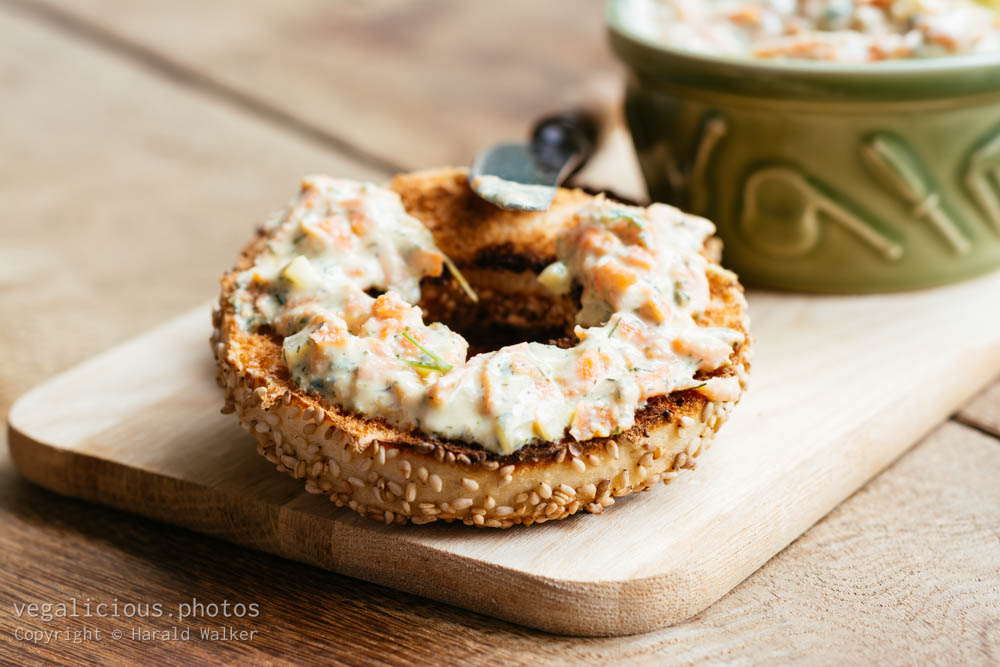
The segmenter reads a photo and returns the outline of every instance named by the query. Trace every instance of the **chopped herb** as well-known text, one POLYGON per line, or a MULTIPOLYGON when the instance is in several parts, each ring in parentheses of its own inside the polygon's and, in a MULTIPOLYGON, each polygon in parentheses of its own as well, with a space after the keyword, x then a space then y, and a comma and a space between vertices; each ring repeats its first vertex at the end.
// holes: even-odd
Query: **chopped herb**
POLYGON ((457 267, 448 256, 442 253, 443 261, 450 272, 473 303, 478 303, 479 297, 457 267))
POLYGON ((682 306, 689 302, 691 298, 687 291, 683 289, 684 285, 682 281, 674 281, 674 301, 678 306, 682 306))
POLYGON ((615 436, 619 435, 623 432, 620 426, 616 426, 610 435, 615 436))
POLYGON ((281 306, 285 305, 285 299, 283 295, 279 292, 275 292, 274 297, 278 304, 281 306))
POLYGON ((320 392, 325 391, 325 382, 321 379, 318 378, 311 381, 310 385, 310 389, 320 392))
POLYGON ((708 382, 703 382, 697 386, 691 387, 688 389, 694 390, 699 389, 706 386, 708 382))
POLYGON ((640 229, 645 229, 646 221, 638 215, 623 209, 613 209, 608 213, 609 220, 625 220, 631 223, 640 229))
POLYGON ((607 338, 611 338, 613 336, 621 321, 621 318, 619 317, 610 331, 607 338))
POLYGON ((411 360, 402 360, 408 365, 415 368, 444 373, 452 370, 453 366, 436 354, 421 345, 407 330, 402 333, 402 336, 415 346, 432 360, 430 363, 421 361, 411 360))

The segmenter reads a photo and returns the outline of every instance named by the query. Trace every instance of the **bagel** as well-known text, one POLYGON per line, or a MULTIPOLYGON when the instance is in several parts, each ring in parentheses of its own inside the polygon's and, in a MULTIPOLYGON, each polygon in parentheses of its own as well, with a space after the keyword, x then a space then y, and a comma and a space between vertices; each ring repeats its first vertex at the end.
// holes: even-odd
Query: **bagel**
MULTIPOLYGON (((320 195, 306 193, 318 182, 306 180, 301 197, 286 212, 261 229, 243 250, 235 267, 222 277, 219 305, 213 309, 213 345, 219 385, 226 391, 223 412, 234 412, 257 443, 258 452, 281 471, 305 481, 305 489, 384 524, 444 521, 498 528, 562 519, 581 510, 599 515, 619 497, 674 480, 682 469, 692 469, 746 388, 751 350, 746 302, 735 274, 718 266, 719 243, 709 236, 694 252, 703 271, 705 303, 691 315, 695 334, 717 334, 727 345, 725 357, 710 368, 703 363, 683 388, 644 397, 628 415, 577 420, 582 408, 553 403, 538 408, 533 432, 493 425, 498 438, 465 439, 448 436, 454 426, 426 411, 416 426, 401 422, 376 399, 371 410, 358 410, 333 397, 345 395, 339 389, 310 384, 303 368, 316 368, 317 355, 300 367, 290 342, 307 331, 327 333, 333 325, 285 321, 301 312, 292 297, 270 321, 259 312, 263 303, 254 285, 265 259, 298 210, 320 195), (559 433, 548 432, 539 422, 567 417, 573 420, 559 433)), ((395 176, 388 188, 396 195, 372 195, 397 202, 428 231, 405 229, 405 251, 420 252, 421 274, 399 277, 398 287, 363 299, 366 308, 392 307, 405 310, 413 328, 395 329, 396 366, 414 392, 425 391, 464 363, 465 347, 450 348, 457 339, 467 343, 471 364, 495 350, 547 350, 564 358, 597 332, 611 340, 625 316, 603 320, 580 286, 545 284, 544 275, 557 258, 557 247, 580 223, 581 209, 604 210, 607 201, 578 190, 559 189, 550 210, 538 213, 503 211, 479 199, 470 189, 464 169, 442 169, 395 176), (437 338, 440 356, 406 332, 437 338), (445 264, 454 263, 455 271, 442 272, 436 250, 445 264), (590 316, 594 330, 572 325, 590 316), (421 313, 443 324, 422 325, 421 313), (525 340, 549 341, 545 347, 525 340)), ((464 425, 473 423, 458 391, 442 402, 441 411, 458 404, 461 413, 441 413, 464 425)), ((710 223, 657 204, 680 225, 710 223)), ((296 260, 282 267, 281 280, 295 280, 296 260)), ((343 328, 343 337, 359 336, 356 323, 343 328)), ((629 329, 629 319, 622 329, 634 337, 642 322, 629 329)), ((419 405, 428 404, 428 395, 416 393, 419 405)))

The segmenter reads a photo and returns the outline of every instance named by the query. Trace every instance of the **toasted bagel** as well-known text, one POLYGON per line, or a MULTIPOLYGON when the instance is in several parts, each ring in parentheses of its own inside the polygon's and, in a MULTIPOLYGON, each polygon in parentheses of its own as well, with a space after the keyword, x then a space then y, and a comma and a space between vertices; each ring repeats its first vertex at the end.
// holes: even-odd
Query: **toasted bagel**
MULTIPOLYGON (((691 469, 737 401, 714 401, 691 389, 654 397, 636 412, 634 426, 616 435, 579 442, 567 436, 558 441, 529 444, 508 455, 500 455, 473 443, 435 438, 416 430, 403 430, 380 419, 354 414, 297 387, 291 380, 282 353, 282 338, 267 331, 249 332, 239 326, 230 298, 237 274, 251 266, 267 239, 263 230, 242 252, 236 267, 223 277, 219 306, 213 313, 213 349, 217 362, 219 384, 226 390, 225 412, 236 412, 241 424, 258 442, 258 452, 280 470, 305 481, 305 488, 372 519, 388 523, 458 521, 471 525, 503 528, 564 518, 582 509, 598 515, 618 497, 672 481, 682 469, 691 469)), ((447 169, 397 176, 389 186, 398 193, 406 210, 432 232, 436 245, 453 259, 480 295, 479 304, 471 305, 452 278, 427 278, 421 286, 421 306, 457 330, 503 330, 506 335, 559 337, 578 306, 571 295, 553 297, 535 277, 555 256, 556 239, 568 223, 568 213, 591 199, 580 190, 560 189, 549 212, 519 213, 499 210, 471 193, 464 170, 447 169)), ((747 334, 746 301, 735 275, 717 265, 717 245, 709 243, 703 253, 712 260, 708 272, 711 302, 698 325, 731 328, 747 334)), ((724 366, 704 377, 735 376, 744 390, 749 369, 749 335, 724 366)))

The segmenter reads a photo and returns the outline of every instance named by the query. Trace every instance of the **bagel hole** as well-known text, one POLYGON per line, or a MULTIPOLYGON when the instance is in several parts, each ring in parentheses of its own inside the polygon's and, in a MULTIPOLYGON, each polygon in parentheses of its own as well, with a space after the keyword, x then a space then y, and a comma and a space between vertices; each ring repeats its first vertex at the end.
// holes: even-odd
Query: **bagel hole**
POLYGON ((579 309, 579 289, 566 296, 556 297, 542 287, 532 271, 517 272, 492 269, 488 270, 470 269, 461 268, 478 296, 480 301, 474 304, 455 282, 448 277, 423 280, 420 306, 424 312, 424 322, 442 322, 469 342, 469 357, 524 342, 536 342, 571 348, 576 342, 573 332, 575 314, 579 309))

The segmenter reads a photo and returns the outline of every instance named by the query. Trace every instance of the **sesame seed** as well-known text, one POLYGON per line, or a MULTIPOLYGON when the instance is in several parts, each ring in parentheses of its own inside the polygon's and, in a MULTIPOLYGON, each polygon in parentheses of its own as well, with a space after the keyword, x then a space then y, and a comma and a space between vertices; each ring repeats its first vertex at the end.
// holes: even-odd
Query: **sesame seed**
POLYGON ((564 483, 559 485, 558 489, 564 494, 569 497, 575 497, 577 491, 572 487, 564 483))
POLYGON ((484 501, 484 505, 487 509, 491 509, 495 507, 496 503, 495 499, 491 496, 487 495, 484 501))
POLYGON ((280 461, 284 465, 290 469, 294 469, 297 465, 298 461, 294 457, 285 455, 281 457, 280 461))
POLYGON ((613 459, 618 460, 619 456, 619 449, 617 443, 613 440, 609 440, 606 445, 606 449, 613 459))
POLYGON ((579 472, 582 473, 586 471, 586 465, 582 459, 573 457, 571 460, 571 464, 574 469, 579 472))
POLYGON ((443 487, 443 483, 440 477, 436 474, 430 474, 429 481, 430 485, 435 493, 440 493, 443 487))
POLYGON ((528 500, 529 496, 527 492, 522 492, 515 497, 515 504, 520 504, 524 503, 528 500))
POLYGON ((651 453, 645 453, 639 460, 639 465, 647 468, 651 466, 653 461, 653 457, 651 453))
POLYGON ((588 462, 591 466, 598 466, 601 462, 599 457, 595 454, 589 454, 587 458, 588 462))
POLYGON ((397 483, 389 480, 388 485, 389 490, 397 497, 402 497, 404 492, 402 487, 397 483))
POLYGON ((474 514, 471 518, 473 523, 478 526, 484 525, 485 521, 484 517, 478 514, 474 514))
POLYGON ((322 494, 323 490, 316 485, 312 480, 306 482, 305 487, 306 491, 311 494, 322 494))
POLYGON ((379 448, 376 455, 377 461, 380 466, 384 466, 386 461, 386 453, 385 448, 379 448))
POLYGON ((452 507, 456 510, 461 510, 466 509, 472 506, 473 502, 473 498, 459 498, 452 503, 452 507))
POLYGON ((570 443, 568 447, 570 454, 575 457, 579 457, 582 451, 580 447, 577 443, 570 443))
MULTIPOLYGON (((412 471, 412 467, 409 461, 403 460, 400 465, 400 468, 403 475, 404 479, 409 480, 411 476, 412 471)), ((392 450, 397 452, 399 450, 392 450)))
POLYGON ((499 462, 491 460, 487 461, 484 461, 482 464, 483 467, 488 470, 497 470, 499 467, 499 462))
POLYGON ((406 488, 405 497, 407 502, 412 502, 415 500, 417 493, 417 488, 415 483, 411 482, 408 483, 406 488))
POLYGON ((546 499, 551 498, 552 494, 552 489, 550 485, 546 482, 542 482, 539 486, 538 490, 538 494, 541 498, 546 499))
POLYGON ((341 471, 339 465, 332 459, 329 459, 327 462, 328 467, 332 475, 339 478, 341 471))
POLYGON ((509 506, 497 506, 493 512, 498 516, 504 516, 512 514, 514 512, 514 508, 509 506))
POLYGON ((417 472, 418 477, 422 482, 426 483, 428 480, 428 471, 425 467, 421 466, 417 472))
POLYGON ((470 478, 463 478, 461 481, 462 486, 467 489, 471 491, 478 490, 479 486, 478 482, 470 478))
POLYGON ((507 485, 511 483, 512 482, 512 478, 511 476, 507 476, 502 478, 501 479, 498 485, 502 487, 507 485))
POLYGON ((505 477, 510 475, 514 472, 515 468, 514 464, 510 464, 504 466, 498 470, 499 477, 505 477))
POLYGON ((349 484, 360 489, 360 488, 364 487, 364 482, 360 479, 351 475, 348 479, 349 484))
POLYGON ((259 433, 263 433, 270 430, 270 426, 264 422, 257 422, 255 425, 254 430, 259 433))

